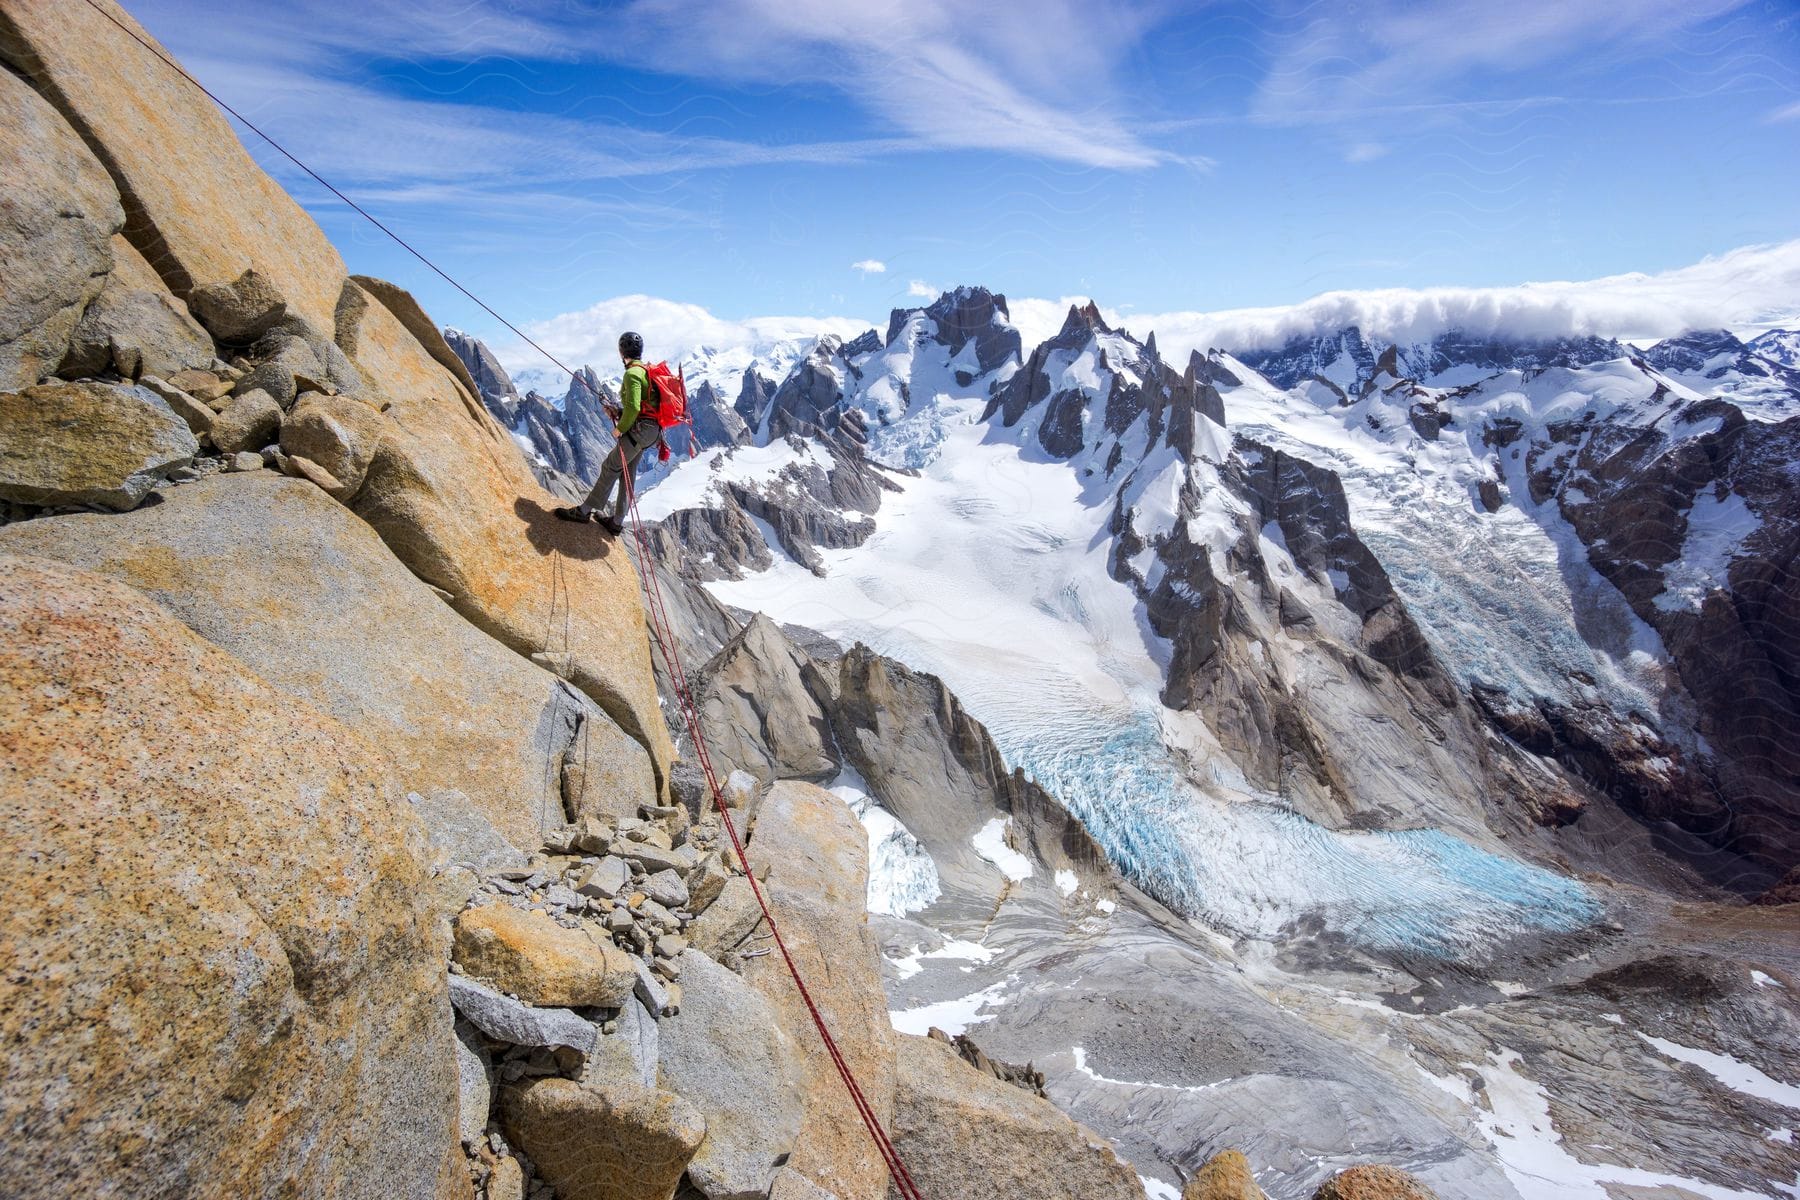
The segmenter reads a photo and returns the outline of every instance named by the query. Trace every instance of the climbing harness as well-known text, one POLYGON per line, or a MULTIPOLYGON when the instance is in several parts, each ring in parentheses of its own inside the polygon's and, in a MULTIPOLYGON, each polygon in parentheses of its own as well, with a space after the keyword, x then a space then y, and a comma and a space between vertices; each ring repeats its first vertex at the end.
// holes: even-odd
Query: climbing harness
MULTIPOLYGON (((617 447, 639 556, 639 574, 651 619, 650 634, 661 654, 682 711, 683 720, 717 812, 768 927, 769 934, 860 1117, 889 1170, 893 1188, 903 1200, 925 1200, 830 1031, 785 942, 767 898, 749 862, 745 846, 733 821, 707 748, 692 691, 677 648, 655 570, 651 567, 650 546, 638 509, 637 497, 621 439, 617 447)), ((390 229, 225 102, 172 59, 93 0, 85 0, 88 5, 405 250, 599 399, 593 386, 390 229)), ((555 623, 555 594, 564 595, 564 645, 567 650, 567 584, 553 582, 551 626, 555 623)), ((765 948, 744 955, 757 958, 770 952, 765 948)))

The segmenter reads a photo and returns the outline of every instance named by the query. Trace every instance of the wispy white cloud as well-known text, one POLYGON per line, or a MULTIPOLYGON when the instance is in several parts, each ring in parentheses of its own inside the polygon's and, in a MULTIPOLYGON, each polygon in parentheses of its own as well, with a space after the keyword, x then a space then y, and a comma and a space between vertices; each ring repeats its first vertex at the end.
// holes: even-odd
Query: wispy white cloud
MULTIPOLYGON (((1697 328, 1746 328, 1773 313, 1800 314, 1800 239, 1778 244, 1742 247, 1681 268, 1653 274, 1633 273, 1582 281, 1554 281, 1485 288, 1390 289, 1328 292, 1295 305, 1254 309, 1110 316, 1141 336, 1154 329, 1164 355, 1184 357, 1190 349, 1248 350, 1278 347, 1290 339, 1357 325, 1369 337, 1407 343, 1424 340, 1449 329, 1522 337, 1595 335, 1631 339, 1664 338, 1697 328)), ((1030 302, 1013 301, 1014 321, 1030 302)))
MULTIPOLYGON (((466 0, 445 6, 378 0, 346 6, 335 0, 291 0, 277 20, 259 21, 226 12, 219 0, 142 0, 133 10, 212 84, 233 70, 257 80, 285 69, 322 84, 370 54, 452 63, 535 59, 595 65, 614 62, 703 81, 786 85, 798 79, 837 89, 888 129, 865 138, 806 147, 756 146, 696 137, 685 155, 653 143, 636 149, 611 175, 895 153, 929 147, 996 150, 1098 167, 1132 169, 1175 160, 1132 134, 1114 83, 1122 62, 1161 16, 1162 0, 1049 0, 1025 7, 1002 0, 635 0, 622 9, 596 11, 557 0, 466 0)), ((330 88, 282 88, 263 96, 256 87, 227 87, 229 97, 255 108, 305 99, 309 119, 343 135, 378 121, 362 138, 383 136, 379 118, 397 115, 377 91, 360 89, 378 111, 331 106, 330 88)), ((449 96, 413 101, 414 112, 488 127, 512 115, 449 96)), ((615 148, 630 130, 619 123, 548 121, 538 140, 553 148, 573 124, 615 148)))
MULTIPOLYGON (((866 319, 835 316, 761 316, 734 320, 720 317, 699 305, 637 294, 605 299, 585 309, 526 325, 526 333, 570 366, 589 363, 604 371, 617 362, 617 337, 628 328, 644 335, 647 358, 675 361, 702 346, 714 349, 754 348, 778 341, 808 342, 828 333, 851 339, 874 325, 866 319)), ((495 343, 495 351, 509 371, 540 370, 550 365, 530 347, 512 340, 495 343)))
POLYGON ((1360 164, 1374 161, 1387 155, 1391 148, 1383 144, 1371 142, 1357 142, 1347 148, 1344 155, 1346 162, 1353 164, 1360 164))
POLYGON ((918 279, 911 279, 905 294, 910 297, 934 300, 940 294, 938 289, 926 281, 918 279))
POLYGON ((880 260, 869 258, 852 263, 850 268, 866 275, 885 273, 887 269, 886 264, 880 260))
POLYGON ((1771 111, 1765 118, 1766 123, 1779 123, 1800 120, 1800 100, 1771 111))
POLYGON ((1565 0, 1516 0, 1502 5, 1486 0, 1366 0, 1360 5, 1316 8, 1304 22, 1277 34, 1275 59, 1254 100, 1254 112, 1263 119, 1302 121, 1344 119, 1395 106, 1456 106, 1467 99, 1468 86, 1564 59, 1589 65, 1613 55, 1667 50, 1669 36, 1745 6, 1750 0, 1619 0, 1607 5, 1569 3, 1565 0))
POLYGON ((1144 168, 1170 158, 1132 133, 1113 98, 1114 78, 1122 62, 1168 11, 1158 0, 1042 0, 1025 6, 1010 0, 636 0, 608 29, 609 45, 635 63, 661 45, 681 45, 674 69, 705 76, 778 84, 802 77, 834 86, 901 133, 940 147, 1005 151, 1112 169, 1144 168))

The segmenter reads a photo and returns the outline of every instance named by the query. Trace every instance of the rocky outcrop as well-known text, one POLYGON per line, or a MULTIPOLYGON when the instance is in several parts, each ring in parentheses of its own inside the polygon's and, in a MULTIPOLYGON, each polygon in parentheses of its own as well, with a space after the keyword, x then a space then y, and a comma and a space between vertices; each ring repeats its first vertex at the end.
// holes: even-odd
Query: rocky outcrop
POLYGON ((41 384, 16 392, 0 392, 0 499, 33 506, 90 506, 122 511, 136 507, 156 484, 192 462, 200 448, 187 423, 153 392, 140 387, 85 382, 41 384))
MULTIPOLYGON (((774 785, 761 809, 751 850, 753 864, 767 867, 766 893, 788 947, 842 1055, 857 1078, 876 1117, 886 1124, 892 1119, 896 1079, 895 1040, 881 983, 878 949, 866 923, 867 842, 850 809, 830 793, 802 782, 784 781, 774 785)), ((888 1173, 880 1157, 871 1152, 868 1135, 778 955, 746 961, 744 978, 766 998, 781 1027, 789 1031, 804 1051, 803 1114, 800 1136, 786 1169, 842 1200, 880 1200, 887 1195, 888 1173)))
POLYGON ((764 998, 736 975, 697 950, 689 949, 680 956, 684 1000, 679 1014, 662 1025, 658 1061, 662 1083, 698 1109, 706 1122, 706 1135, 687 1169, 689 1183, 708 1200, 753 1200, 766 1195, 778 1170, 792 1155, 802 1129, 802 1083, 805 1067, 799 1046, 764 998))
POLYGON ((559 1077, 525 1081, 503 1090, 503 1121, 510 1137, 529 1154, 541 1176, 553 1186, 560 1200, 670 1200, 690 1160, 706 1134, 701 1113, 672 1093, 619 1080, 593 1090, 559 1077))
POLYGON ((129 241, 116 234, 112 240, 113 268, 96 298, 90 303, 70 336, 68 349, 56 371, 61 376, 75 378, 110 372, 133 380, 145 375, 166 377, 186 369, 206 367, 215 360, 214 342, 180 302, 171 294, 129 241))
POLYGON ((1386 1165, 1364 1165, 1346 1169, 1326 1182, 1315 1192, 1313 1200, 1437 1200, 1437 1193, 1406 1172, 1386 1165))
POLYGON ((366 295, 361 318, 339 334, 358 366, 381 384, 391 403, 386 413, 396 425, 379 444, 354 507, 416 576, 451 595, 454 608, 479 628, 521 654, 534 655, 581 690, 651 754, 660 788, 666 779, 671 750, 657 702, 636 575, 622 552, 587 529, 558 520, 506 435, 450 370, 378 299, 366 295))
POLYGON ((1012 840, 1050 871, 1069 870, 1104 893, 1110 869, 1104 854, 1079 821, 1019 770, 1009 771, 986 729, 970 716, 950 689, 937 677, 920 673, 858 644, 838 661, 830 710, 832 726, 845 757, 890 811, 927 846, 948 895, 993 903, 1005 881, 974 849, 973 837, 991 822, 1009 823, 1012 840))
POLYGON ((1258 1185, 1245 1157, 1240 1151, 1229 1149, 1212 1156, 1186 1183, 1182 1192, 1182 1200, 1267 1200, 1266 1195, 1258 1185))
POLYGON ((931 1038, 902 1035, 897 1040, 898 1077, 892 1134, 896 1148, 923 1195, 952 1200, 1136 1200, 1145 1191, 1137 1176, 1099 1136, 1077 1124, 1046 1100, 970 1067, 948 1045, 931 1038))
POLYGON ((0 261, 6 264, 6 286, 0 294, 0 392, 25 388, 54 373, 88 304, 99 294, 113 265, 112 238, 125 221, 118 194, 108 174, 82 140, 32 87, 13 73, 0 71, 0 261))
POLYGON ((488 904, 465 910, 455 922, 454 959, 467 975, 534 1006, 618 1008, 630 995, 637 979, 628 959, 610 943, 559 925, 550 917, 502 904, 488 904))
MULTIPOLYGON (((1021 338, 1016 327, 1012 326, 1005 296, 980 287, 960 287, 942 294, 922 312, 932 323, 933 334, 952 360, 973 358, 972 370, 966 367, 957 382, 966 387, 975 376, 989 373, 1009 362, 1018 362, 1022 356, 1021 338), (971 342, 975 345, 972 356, 964 353, 971 342)), ((920 309, 893 309, 890 314, 889 326, 882 344, 891 346, 908 320, 920 309)))
POLYGON ((13 1047, 0 1078, 4 1122, 33 1148, 13 1166, 10 1187, 20 1194, 332 1195, 433 1197, 456 1130, 456 1081, 442 977, 442 945, 425 902, 422 833, 378 756, 352 731, 265 682, 128 587, 40 559, 0 557, 0 805, 5 811, 8 906, 0 934, 10 965, 0 984, 0 1030, 13 1047))
POLYGON ((251 159, 214 103, 131 34, 156 44, 121 7, 107 0, 74 8, 49 0, 19 0, 0 12, 0 55, 56 108, 109 172, 125 211, 124 233, 177 298, 187 300, 196 288, 232 283, 254 264, 283 299, 286 313, 301 318, 322 335, 332 331, 345 272, 340 256, 309 216, 251 159))
POLYGON ((247 477, 217 476, 172 490, 157 504, 123 519, 78 515, 44 518, 0 528, 0 549, 51 557, 111 576, 153 597, 199 633, 276 686, 365 733, 393 764, 402 782, 439 816, 433 825, 452 860, 513 858, 537 846, 546 830, 586 804, 654 793, 651 762, 641 747, 569 686, 482 635, 411 577, 367 527, 312 485, 262 471, 247 477))
POLYGON ((1600 740, 1603 748, 1624 741, 1622 751, 1600 755, 1628 805, 1652 820, 1671 820, 1722 848, 1753 856, 1780 873, 1800 859, 1793 814, 1800 809, 1800 750, 1778 733, 1800 722, 1800 506, 1795 505, 1790 468, 1800 453, 1800 417, 1777 423, 1747 420, 1735 404, 1711 400, 1681 406, 1641 428, 1610 426, 1584 417, 1547 429, 1547 441, 1531 446, 1532 486, 1542 500, 1554 494, 1559 511, 1586 544, 1591 565, 1617 588, 1640 618, 1657 631, 1699 712, 1698 730, 1712 747, 1714 782, 1694 770, 1643 722, 1600 740))
POLYGON ((829 782, 841 769, 841 759, 819 696, 825 689, 809 657, 792 644, 769 619, 757 613, 705 667, 694 682, 707 744, 722 761, 746 771, 765 785, 778 778, 829 782))

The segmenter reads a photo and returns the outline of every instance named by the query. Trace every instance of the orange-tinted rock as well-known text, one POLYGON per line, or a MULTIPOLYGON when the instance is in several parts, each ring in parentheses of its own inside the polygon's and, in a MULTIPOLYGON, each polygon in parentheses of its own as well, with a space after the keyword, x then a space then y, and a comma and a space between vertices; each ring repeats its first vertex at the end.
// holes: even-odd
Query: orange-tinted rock
POLYGON ((0 1122, 31 1151, 11 1164, 8 1191, 31 1196, 435 1196, 456 1128, 456 1081, 439 934, 422 901, 424 840, 391 776, 355 733, 267 684, 131 588, 42 560, 0 555, 0 880, 8 899, 0 915, 0 1037, 12 1048, 0 1068, 0 1122))
POLYGON ((365 297, 361 319, 341 334, 356 363, 387 398, 394 429, 381 440, 353 506, 415 574, 451 594, 459 613, 520 654, 534 655, 593 699, 622 729, 648 747, 657 768, 657 787, 663 787, 673 752, 657 700, 637 575, 622 546, 595 527, 558 521, 550 513, 553 502, 532 477, 514 443, 452 372, 438 361, 378 298, 365 297))
POLYGON ((1182 1200, 1266 1200, 1265 1194, 1256 1182, 1245 1156, 1235 1149, 1227 1149, 1211 1157, 1193 1177, 1189 1179, 1182 1192, 1182 1200))
POLYGON ((630 996, 637 977, 629 956, 610 942, 581 929, 565 928, 547 915, 518 909, 501 902, 465 910, 455 921, 454 957, 468 976, 535 1006, 616 1008, 630 996))
POLYGON ((564 785, 559 768, 575 745, 587 754, 585 775, 596 789, 646 798, 653 788, 649 760, 640 748, 560 681, 471 627, 410 575, 366 525, 310 484, 260 472, 213 477, 167 490, 159 505, 143 507, 124 520, 85 515, 54 516, 0 527, 0 551, 54 558, 117 579, 143 592, 278 688, 362 732, 394 765, 404 788, 428 800, 434 837, 451 850, 452 861, 483 858, 482 824, 525 852, 537 847, 545 828, 561 822, 564 785))
POLYGON ((125 202, 125 232, 173 292, 184 300, 196 286, 230 283, 254 265, 286 299, 287 309, 329 336, 345 272, 341 258, 314 221, 251 159, 225 116, 202 92, 132 34, 164 51, 114 0, 97 0, 104 13, 85 2, 69 4, 59 0, 10 0, 0 12, 0 55, 33 82, 83 135, 112 175, 125 202))
MULTIPOLYGON (((753 870, 769 869, 765 889, 785 940, 831 1032, 878 1118, 885 1124, 893 1119, 896 1073, 895 1040, 879 969, 878 948, 866 922, 867 838, 846 803, 817 786, 793 781, 775 783, 763 804, 749 851, 753 870)), ((804 1125, 787 1169, 843 1200, 884 1200, 889 1176, 778 954, 747 960, 743 976, 768 999, 780 1025, 802 1045, 806 1068, 804 1125)))
POLYGON ((1438 1200, 1436 1193, 1409 1173, 1387 1165, 1360 1165, 1343 1171, 1320 1186, 1314 1195, 1314 1200, 1438 1200))
POLYGON ((99 293, 112 263, 110 240, 125 218, 109 175, 82 140, 28 84, 10 73, 0 70, 0 281, 0 391, 30 386, 54 372, 89 301, 99 293))

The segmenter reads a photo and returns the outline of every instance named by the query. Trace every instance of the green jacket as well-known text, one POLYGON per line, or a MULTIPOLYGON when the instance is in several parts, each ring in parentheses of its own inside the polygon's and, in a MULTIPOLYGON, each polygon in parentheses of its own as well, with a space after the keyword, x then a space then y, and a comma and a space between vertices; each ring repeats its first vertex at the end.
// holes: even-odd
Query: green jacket
POLYGON ((629 360, 620 386, 621 413, 617 426, 621 435, 629 431, 639 418, 650 389, 646 369, 640 360, 629 360))

